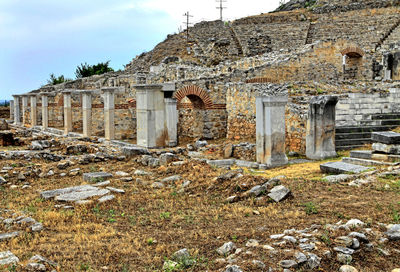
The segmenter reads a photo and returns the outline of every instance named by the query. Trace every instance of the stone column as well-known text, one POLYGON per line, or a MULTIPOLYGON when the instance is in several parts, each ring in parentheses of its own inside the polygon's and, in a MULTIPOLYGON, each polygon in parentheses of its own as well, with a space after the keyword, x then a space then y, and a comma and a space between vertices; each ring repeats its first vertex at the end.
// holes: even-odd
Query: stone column
POLYGON ((14 100, 10 100, 9 102, 10 112, 10 118, 8 119, 13 120, 14 120, 14 100))
POLYGON ((13 94, 14 100, 14 124, 16 125, 20 125, 21 123, 20 106, 20 96, 14 95, 13 94))
POLYGON ((81 91, 82 95, 82 103, 83 123, 83 136, 86 137, 91 137, 92 131, 92 96, 91 91, 81 91))
POLYGON ((388 81, 392 79, 392 67, 389 67, 389 61, 391 54, 389 53, 384 53, 383 56, 383 61, 382 59, 383 65, 383 79, 384 81, 388 81))
POLYGON ((150 148, 163 147, 165 143, 165 134, 167 133, 164 129, 164 114, 165 110, 164 99, 164 95, 162 91, 162 85, 136 85, 137 108, 137 144, 140 146, 150 148))
POLYGON ((260 96, 256 98, 256 135, 257 157, 257 162, 268 165, 266 167, 274 167, 287 164, 288 160, 285 151, 285 106, 288 101, 288 96, 260 96))
POLYGON ((42 129, 46 130, 48 128, 49 122, 48 103, 48 95, 47 93, 43 93, 41 94, 42 104, 42 129))
POLYGON ((22 95, 22 125, 25 125, 27 122, 26 118, 27 116, 26 111, 27 113, 28 105, 28 96, 26 95, 22 95))
POLYGON ((170 147, 175 147, 178 143, 177 131, 178 117, 177 104, 177 100, 173 98, 165 98, 165 111, 166 125, 168 133, 167 145, 170 147))
POLYGON ((63 91, 64 113, 64 134, 66 135, 70 132, 72 131, 72 115, 71 96, 71 91, 66 90, 68 91, 63 91))
POLYGON ((335 107, 338 101, 338 97, 334 96, 316 96, 311 99, 309 107, 307 124, 306 143, 306 154, 307 158, 320 160, 336 156, 335 145, 335 107))
POLYGON ((101 89, 104 95, 104 109, 105 139, 110 140, 114 140, 115 138, 115 91, 119 89, 116 88, 103 88, 101 89))
POLYGON ((36 94, 34 95, 30 95, 30 99, 31 109, 30 113, 31 119, 31 123, 32 127, 36 126, 37 124, 37 98, 36 94))

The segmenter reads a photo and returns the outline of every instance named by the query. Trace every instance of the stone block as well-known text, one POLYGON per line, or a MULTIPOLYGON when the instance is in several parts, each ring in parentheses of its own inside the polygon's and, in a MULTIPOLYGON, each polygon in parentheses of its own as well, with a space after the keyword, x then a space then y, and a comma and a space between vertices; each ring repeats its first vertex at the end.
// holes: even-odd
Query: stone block
POLYGON ((256 98, 256 144, 257 162, 261 164, 265 164, 269 167, 274 167, 288 164, 288 161, 285 151, 285 107, 288 101, 288 96, 260 96, 256 98))
POLYGON ((86 181, 93 182, 97 182, 104 181, 108 179, 113 177, 114 176, 110 173, 102 172, 93 172, 91 173, 84 173, 83 175, 83 179, 86 181))
POLYGON ((400 145, 391 145, 380 143, 375 143, 372 145, 372 149, 377 152, 382 152, 388 154, 400 155, 400 145))
POLYGON ((309 107, 307 124, 306 145, 306 157, 312 159, 324 159, 336 156, 335 145, 335 107, 338 101, 338 97, 334 96, 316 96, 311 99, 309 107))
POLYGON ((370 170, 370 168, 358 165, 351 164, 342 162, 327 162, 329 163, 321 164, 320 167, 321 171, 327 173, 339 174, 350 173, 359 173, 370 170))
POLYGON ((6 265, 18 263, 19 261, 18 257, 15 256, 12 252, 8 251, 4 252, 0 252, 0 265, 6 265))
POLYGON ((385 132, 373 132, 371 133, 371 137, 373 141, 381 143, 390 145, 393 144, 400 144, 400 134, 391 131, 387 131, 385 132))

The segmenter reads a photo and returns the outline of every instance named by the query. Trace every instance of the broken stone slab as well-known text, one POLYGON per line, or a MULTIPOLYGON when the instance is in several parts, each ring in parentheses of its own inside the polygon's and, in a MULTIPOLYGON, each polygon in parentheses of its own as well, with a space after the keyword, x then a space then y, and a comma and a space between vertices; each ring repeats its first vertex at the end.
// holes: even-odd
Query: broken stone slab
POLYGON ((85 173, 83 174, 83 178, 85 181, 94 182, 101 182, 113 177, 114 176, 110 173, 102 172, 93 172, 91 173, 85 173))
POLYGON ((56 196, 54 200, 65 202, 73 202, 85 200, 92 197, 101 197, 111 192, 107 189, 99 189, 95 187, 94 186, 94 190, 78 191, 73 192, 56 196))
POLYGON ((342 162, 353 164, 355 164, 365 166, 393 166, 397 165, 393 163, 379 161, 363 159, 356 158, 344 157, 343 159, 342 157, 342 162))
POLYGON ((280 185, 273 188, 268 195, 268 196, 276 202, 279 202, 287 198, 291 193, 290 189, 289 189, 282 185, 280 185))
POLYGON ((8 251, 4 251, 6 252, 0 252, 0 265, 6 265, 11 264, 15 263, 14 264, 19 262, 19 258, 15 256, 12 252, 8 251))
POLYGON ((372 148, 374 151, 381 152, 389 154, 400 155, 400 145, 396 145, 380 143, 373 143, 372 148))
POLYGON ((327 162, 329 163, 321 164, 320 167, 321 171, 327 173, 339 174, 350 173, 359 173, 371 170, 372 169, 364 166, 363 166, 342 162, 327 162))
POLYGON ((375 142, 391 145, 392 144, 400 144, 400 133, 398 133, 390 131, 385 131, 387 132, 372 132, 371 135, 372 140, 375 142))
POLYGON ((111 192, 123 194, 125 193, 125 190, 112 187, 107 187, 105 188, 111 191, 111 192))
POLYGON ((173 176, 167 177, 161 180, 160 182, 163 183, 174 183, 180 180, 181 180, 181 176, 179 175, 175 175, 173 176))
POLYGON ((115 197, 114 195, 107 195, 105 196, 104 196, 99 199, 98 200, 99 203, 102 203, 110 201, 116 198, 115 197))
POLYGON ((66 194, 73 192, 85 191, 92 190, 96 189, 96 187, 89 185, 79 185, 81 186, 77 186, 60 189, 45 191, 41 192, 40 195, 41 197, 45 199, 49 199, 59 195, 66 194))
POLYGON ((330 183, 335 183, 346 182, 352 179, 354 177, 351 175, 344 174, 340 174, 338 175, 333 175, 322 178, 324 179, 322 180, 330 183))
POLYGON ((255 162, 240 160, 236 160, 235 162, 238 167, 242 167, 258 169, 259 168, 259 164, 255 162))
POLYGON ((237 160, 233 159, 227 159, 223 160, 207 160, 207 164, 212 165, 210 166, 220 167, 233 166, 231 165, 235 164, 235 161, 237 160))
POLYGON ((6 233, 0 234, 0 241, 4 241, 5 240, 11 239, 20 235, 20 232, 16 231, 17 232, 6 233))

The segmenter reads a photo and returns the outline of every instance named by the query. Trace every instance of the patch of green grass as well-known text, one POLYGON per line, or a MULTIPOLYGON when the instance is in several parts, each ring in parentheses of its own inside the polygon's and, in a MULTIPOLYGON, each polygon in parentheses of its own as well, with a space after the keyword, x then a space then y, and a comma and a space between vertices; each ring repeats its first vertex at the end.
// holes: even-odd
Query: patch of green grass
POLYGON ((171 215, 171 213, 169 212, 164 212, 160 213, 160 218, 163 219, 169 219, 171 215))
POLYGON ((308 203, 304 203, 303 206, 305 207, 305 211, 307 215, 316 214, 318 214, 318 207, 312 202, 306 202, 308 203))

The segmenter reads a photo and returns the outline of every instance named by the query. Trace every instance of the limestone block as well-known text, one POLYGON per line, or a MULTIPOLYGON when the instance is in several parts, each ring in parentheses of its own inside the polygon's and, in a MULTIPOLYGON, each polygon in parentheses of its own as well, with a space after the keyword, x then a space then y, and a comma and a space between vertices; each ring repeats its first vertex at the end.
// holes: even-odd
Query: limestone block
POLYGON ((288 96, 260 96, 256 98, 256 135, 257 163, 266 164, 268 168, 287 164, 288 160, 285 153, 285 106, 288 100, 288 96))
POLYGON ((306 152, 307 158, 314 159, 323 159, 336 156, 335 145, 335 107, 338 101, 338 98, 334 96, 318 96, 312 98, 310 101, 307 124, 306 145, 306 152))

